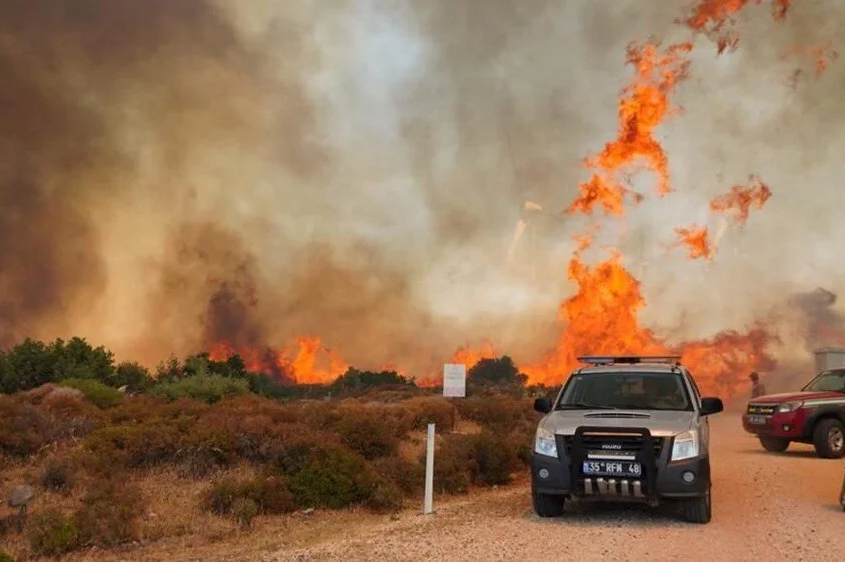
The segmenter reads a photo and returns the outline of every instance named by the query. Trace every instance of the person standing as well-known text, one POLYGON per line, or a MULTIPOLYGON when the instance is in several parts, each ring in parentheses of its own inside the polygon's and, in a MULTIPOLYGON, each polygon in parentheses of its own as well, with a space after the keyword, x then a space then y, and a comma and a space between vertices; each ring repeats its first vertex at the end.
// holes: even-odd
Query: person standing
POLYGON ((749 377, 752 382, 751 397, 753 399, 757 397, 765 395, 765 388, 763 384, 759 381, 759 376, 757 372, 752 372, 749 377))

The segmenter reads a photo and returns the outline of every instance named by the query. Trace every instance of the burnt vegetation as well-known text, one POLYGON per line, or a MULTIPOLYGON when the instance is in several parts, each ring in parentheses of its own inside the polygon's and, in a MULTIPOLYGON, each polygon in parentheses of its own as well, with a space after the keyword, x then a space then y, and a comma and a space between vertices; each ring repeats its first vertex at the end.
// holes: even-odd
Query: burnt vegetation
POLYGON ((20 533, 10 526, 0 529, 11 541, 15 556, 57 556, 83 548, 122 548, 144 541, 190 532, 189 525, 157 532, 149 506, 168 494, 169 488, 198 487, 192 503, 197 515, 247 531, 264 517, 283 517, 308 509, 339 509, 358 506, 377 512, 393 512, 419 500, 423 487, 426 424, 435 423, 439 434, 436 455, 435 492, 458 495, 474 488, 507 484, 526 464, 537 419, 529 400, 538 389, 529 389, 510 357, 482 361, 468 371, 468 398, 444 399, 439 388, 423 388, 392 371, 370 372, 352 368, 329 385, 286 385, 264 374, 248 372, 240 356, 213 362, 205 352, 179 360, 172 357, 150 372, 136 363, 116 363, 110 351, 75 338, 45 343, 29 339, 0 354, 0 469, 20 472, 39 492, 20 533))

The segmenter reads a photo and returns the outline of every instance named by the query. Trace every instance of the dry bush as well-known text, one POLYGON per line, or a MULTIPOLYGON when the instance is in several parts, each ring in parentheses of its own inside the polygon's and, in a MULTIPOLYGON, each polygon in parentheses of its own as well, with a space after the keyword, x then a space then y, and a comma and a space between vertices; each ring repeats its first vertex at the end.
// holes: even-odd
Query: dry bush
POLYGON ((232 504, 232 516, 238 523, 242 530, 247 529, 251 526, 252 521, 259 511, 259 506, 255 501, 249 498, 239 498, 232 504))
POLYGON ((384 416, 383 408, 371 408, 360 406, 344 406, 335 410, 337 418, 329 429, 339 436, 342 442, 367 459, 373 459, 386 456, 394 453, 398 447, 399 437, 396 427, 391 425, 390 420, 384 416))
POLYGON ((446 399, 437 397, 419 397, 410 399, 402 403, 410 417, 410 421, 412 429, 421 430, 426 429, 429 423, 434 423, 440 432, 448 432, 453 430, 455 425, 457 416, 455 406, 446 399))
POLYGON ((181 440, 179 448, 174 456, 173 461, 180 465, 180 476, 194 478, 204 478, 217 468, 232 466, 236 459, 237 449, 237 441, 235 435, 227 430, 201 424, 196 424, 191 427, 181 440))
POLYGON ((257 513, 266 514, 282 514, 295 511, 296 503, 285 479, 277 476, 271 476, 242 480, 228 478, 210 487, 203 496, 201 504, 202 508, 217 515, 233 515, 234 507, 239 500, 247 499, 255 503, 257 507, 257 513))
POLYGON ((446 493, 464 493, 470 484, 485 486, 502 485, 510 482, 512 473, 519 469, 520 461, 516 447, 509 438, 484 430, 480 434, 468 435, 451 435, 444 438, 435 454, 435 465, 434 482, 439 491, 446 493))
POLYGON ((51 415, 40 408, 29 403, 5 396, 0 396, 0 452, 13 457, 26 458, 57 439, 57 429, 51 415))
POLYGON ((173 459, 179 448, 181 434, 177 428, 162 421, 155 421, 146 424, 107 426, 94 431, 83 442, 83 447, 103 463, 102 469, 107 473, 116 465, 131 468, 148 468, 173 459))
POLYGON ((72 518, 65 515, 57 509, 52 508, 31 517, 27 526, 27 535, 32 551, 36 554, 44 556, 58 556, 76 549, 80 544, 80 535, 76 524, 72 518))
POLYGON ((139 537, 139 519, 146 509, 140 489, 115 477, 96 483, 82 499, 82 505, 76 515, 80 538, 83 544, 111 547, 135 540, 139 537))
POLYGON ((43 470, 40 477, 40 482, 45 489, 62 493, 68 493, 73 486, 74 482, 72 470, 69 462, 65 460, 51 460, 43 470))
POLYGON ((12 555, 3 550, 0 550, 0 562, 15 562, 15 560, 12 556, 12 555))
POLYGON ((492 430, 503 432, 509 432, 526 423, 532 423, 536 426, 537 419, 531 403, 526 400, 498 396, 494 397, 473 397, 458 401, 457 406, 459 412, 462 417, 473 421, 492 430))
POLYGON ((371 464, 372 471, 382 478, 396 485, 400 491, 406 495, 414 495, 419 493, 424 487, 425 470, 423 462, 413 463, 401 458, 394 456, 375 459, 371 464))

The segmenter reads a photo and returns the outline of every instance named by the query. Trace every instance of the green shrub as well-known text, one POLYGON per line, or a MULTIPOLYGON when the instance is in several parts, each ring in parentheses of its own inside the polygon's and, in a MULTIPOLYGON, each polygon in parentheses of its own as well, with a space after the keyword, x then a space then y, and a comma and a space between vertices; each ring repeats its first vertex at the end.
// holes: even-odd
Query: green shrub
POLYGON ((516 452, 511 443, 497 435, 485 431, 480 434, 471 436, 470 443, 472 458, 472 478, 474 483, 487 486, 508 484, 511 480, 511 474, 516 470, 518 463, 516 452))
POLYGON ((250 527, 253 519, 258 513, 259 509, 258 505, 253 499, 241 497, 235 500, 231 508, 232 516, 238 523, 242 529, 246 529, 250 527))
POLYGON ((0 562, 15 562, 15 559, 10 554, 3 550, 0 550, 0 562))
POLYGON ((145 390, 152 386, 153 382, 148 370, 139 364, 132 362, 123 362, 117 366, 114 373, 108 381, 108 385, 118 388, 125 386, 128 391, 132 392, 136 392, 145 390))
POLYGON ((72 551, 80 545, 80 534, 74 521, 56 509, 49 509, 41 513, 34 515, 30 520, 27 527, 27 533, 31 549, 38 555, 49 556, 57 556, 72 551))
POLYGON ((327 448, 317 452, 311 459, 309 463, 290 477, 289 484, 298 505, 305 507, 322 507, 336 509, 362 502, 368 498, 372 488, 371 475, 363 458, 353 452, 339 448, 327 448))
POLYGON ((81 391, 89 401, 101 409, 113 408, 123 402, 124 397, 123 393, 98 381, 90 379, 64 379, 58 383, 64 387, 74 388, 81 391))
MULTIPOLYGON (((468 436, 460 435, 445 436, 442 442, 435 452, 433 483, 436 491, 447 494, 459 494, 466 493, 470 484, 471 460, 471 455, 469 451, 468 436)), ((425 463, 425 455, 420 458, 421 463, 425 463)))
POLYGON ((51 461, 45 468, 41 475, 40 481, 43 487, 49 490, 60 492, 66 492, 70 490, 73 484, 72 480, 71 471, 67 463, 58 461, 51 461))
POLYGON ((226 397, 247 394, 249 390, 249 383, 245 380, 213 375, 200 374, 178 378, 172 381, 159 383, 153 387, 152 394, 173 401, 183 398, 187 398, 212 404, 220 401, 226 397))
POLYGON ((139 489, 115 478, 111 478, 99 482, 86 493, 82 500, 82 505, 76 517, 79 529, 79 536, 83 543, 107 547, 116 546, 138 538, 138 520, 145 510, 145 505, 139 489))

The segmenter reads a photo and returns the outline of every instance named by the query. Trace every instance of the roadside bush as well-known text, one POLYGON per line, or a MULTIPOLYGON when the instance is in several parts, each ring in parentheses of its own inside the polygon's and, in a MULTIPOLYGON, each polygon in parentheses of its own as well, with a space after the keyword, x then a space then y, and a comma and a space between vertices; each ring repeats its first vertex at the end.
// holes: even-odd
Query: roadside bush
POLYGON ((42 473, 40 479, 42 486, 46 489, 57 492, 66 493, 72 488, 73 482, 70 468, 67 462, 54 460, 49 462, 42 473))
POLYGON ((44 556, 58 556, 69 552, 77 548, 80 544, 79 532, 73 519, 64 515, 61 511, 52 508, 31 517, 27 527, 27 534, 30 546, 34 553, 44 556))
POLYGON ((173 401, 183 398, 187 398, 212 404, 216 403, 230 396, 241 395, 249 393, 249 384, 246 380, 232 378, 216 375, 199 374, 179 378, 172 381, 159 383, 152 388, 151 394, 173 401))
POLYGON ((502 397, 473 397, 458 401, 457 406, 459 412, 462 417, 473 421, 490 429, 502 432, 509 432, 517 428, 522 424, 528 421, 536 422, 533 408, 529 401, 502 397))
POLYGON ((470 484, 485 486, 508 484, 511 480, 511 474, 520 467, 516 449, 509 440, 488 431, 482 431, 482 433, 473 435, 454 435, 446 436, 435 454, 435 484, 442 493, 464 493, 470 484))
POLYGON ((282 514, 295 511, 296 505, 294 497, 283 478, 276 476, 246 480, 225 479, 209 488, 204 494, 201 503, 203 509, 222 516, 232 515, 237 501, 247 499, 255 503, 257 507, 257 513, 266 514, 282 514))
POLYGON ((369 488, 368 496, 365 502, 366 507, 377 512, 395 512, 401 509, 403 505, 403 494, 399 487, 394 483, 375 474, 369 488))
POLYGON ((76 516, 80 538, 83 544, 90 544, 107 547, 116 546, 138 538, 138 520, 145 510, 145 505, 139 489, 115 478, 111 478, 95 484, 82 499, 82 505, 76 516))
POLYGON ((407 495, 412 495, 417 494, 424 488, 425 469, 423 463, 412 463, 396 456, 390 456, 374 460, 371 464, 372 469, 376 474, 397 486, 401 492, 407 495))
POLYGON ((372 491, 372 477, 363 458, 353 452, 339 448, 326 448, 313 455, 309 463, 290 477, 289 484, 298 505, 305 507, 322 507, 336 509, 363 502, 368 499, 372 491))
POLYGON ((15 562, 15 559, 9 554, 5 551, 4 550, 0 550, 0 562, 15 562))
POLYGON ((124 397, 123 393, 98 381, 91 379, 66 379, 59 382, 61 386, 77 389, 83 393, 86 399, 101 409, 113 408, 123 402, 124 397))

